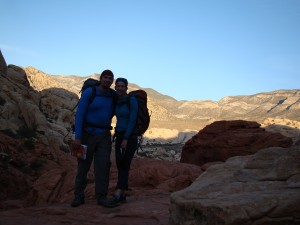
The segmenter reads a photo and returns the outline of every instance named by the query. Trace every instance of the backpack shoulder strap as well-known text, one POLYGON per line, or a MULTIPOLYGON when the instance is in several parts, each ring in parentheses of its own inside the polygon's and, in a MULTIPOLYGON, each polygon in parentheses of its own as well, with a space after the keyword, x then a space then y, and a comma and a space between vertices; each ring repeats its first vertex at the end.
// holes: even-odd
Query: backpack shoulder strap
POLYGON ((127 100, 126 103, 130 111, 131 106, 131 102, 130 102, 133 97, 134 99, 134 96, 130 95, 129 95, 127 100))
MULTIPOLYGON (((90 98, 89 99, 88 105, 90 105, 93 101, 96 95, 96 86, 93 86, 92 89, 92 94, 90 98)), ((73 112, 77 107, 79 103, 79 101, 78 101, 71 111, 73 112)), ((84 92, 82 90, 79 92, 84 92)))
POLYGON ((98 87, 94 86, 92 88, 92 94, 89 100, 89 105, 92 103, 96 95, 96 88, 98 87))

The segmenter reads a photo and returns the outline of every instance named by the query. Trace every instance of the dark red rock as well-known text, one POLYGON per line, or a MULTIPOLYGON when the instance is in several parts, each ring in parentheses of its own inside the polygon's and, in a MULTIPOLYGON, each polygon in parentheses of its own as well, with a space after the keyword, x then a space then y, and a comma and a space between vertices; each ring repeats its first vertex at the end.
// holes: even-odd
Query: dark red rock
MULTIPOLYGON (((0 147, 4 154, 7 158, 0 161, 1 168, 0 173, 0 194, 0 225, 17 224, 29 225, 52 224, 72 224, 76 223, 85 224, 101 224, 106 225, 133 224, 147 224, 152 225, 168 223, 169 215, 170 194, 175 191, 180 190, 190 185, 202 172, 201 168, 194 165, 144 158, 134 158, 132 164, 129 180, 129 188, 127 202, 116 208, 110 209, 97 205, 94 194, 94 176, 92 167, 88 175, 88 184, 86 190, 86 204, 74 209, 69 205, 73 197, 74 186, 74 182, 76 171, 76 159, 72 156, 60 150, 45 146, 39 143, 34 143, 33 148, 27 149, 24 139, 18 139, 10 137, 0 133, 0 147)), ((109 195, 113 194, 117 180, 117 169, 113 160, 112 164, 109 191, 109 195)))
POLYGON ((235 156, 240 156, 253 154, 261 149, 271 147, 290 147, 293 143, 291 138, 286 137, 278 133, 271 133, 260 127, 260 124, 256 122, 239 120, 235 120, 233 121, 217 121, 207 126, 189 140, 187 141, 182 150, 181 158, 181 162, 193 164, 200 166, 208 162, 221 161, 225 161, 229 158, 235 156))

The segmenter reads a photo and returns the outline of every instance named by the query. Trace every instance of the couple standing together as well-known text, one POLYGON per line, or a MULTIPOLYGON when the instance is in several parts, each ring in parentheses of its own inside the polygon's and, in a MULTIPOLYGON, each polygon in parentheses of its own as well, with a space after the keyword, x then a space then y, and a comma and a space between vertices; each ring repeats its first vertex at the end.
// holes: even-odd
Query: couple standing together
POLYGON ((87 185, 87 174, 94 159, 95 194, 99 205, 110 208, 118 206, 122 202, 126 201, 125 191, 128 186, 128 181, 130 166, 133 157, 137 148, 138 141, 136 136, 132 135, 136 120, 138 108, 136 98, 127 96, 128 82, 125 78, 117 78, 115 82, 115 91, 110 88, 114 80, 114 74, 109 70, 104 70, 100 76, 100 83, 96 90, 96 96, 92 102, 89 102, 93 92, 93 88, 88 88, 83 92, 79 102, 75 120, 75 139, 71 148, 79 148, 81 144, 87 145, 87 151, 86 160, 78 159, 77 172, 75 180, 75 189, 74 193, 75 197, 71 204, 73 208, 85 203, 85 196, 84 192, 87 185), (109 178, 111 162, 112 139, 111 132, 111 124, 113 115, 116 115, 117 121, 115 132, 116 137, 115 150, 116 163, 118 170, 118 179, 115 192, 112 198, 107 198, 109 183, 109 178))

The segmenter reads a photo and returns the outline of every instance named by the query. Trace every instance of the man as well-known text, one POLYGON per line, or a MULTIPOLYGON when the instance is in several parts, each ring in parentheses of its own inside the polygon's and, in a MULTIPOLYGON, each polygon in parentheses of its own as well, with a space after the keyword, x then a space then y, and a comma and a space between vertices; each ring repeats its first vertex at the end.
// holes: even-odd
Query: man
POLYGON ((93 87, 88 88, 83 92, 78 105, 75 120, 75 140, 72 147, 74 149, 79 148, 81 144, 87 145, 87 152, 86 159, 78 159, 77 173, 75 181, 75 197, 71 204, 73 208, 85 203, 85 196, 84 192, 87 185, 87 175, 93 160, 94 160, 95 192, 98 204, 107 207, 115 207, 118 205, 113 200, 106 197, 108 192, 110 167, 111 163, 110 159, 111 151, 111 123, 114 112, 114 101, 115 91, 109 88, 112 85, 114 78, 112 71, 108 70, 104 70, 100 76, 100 83, 98 87, 96 87, 96 95, 92 102, 89 101, 93 93, 93 87))

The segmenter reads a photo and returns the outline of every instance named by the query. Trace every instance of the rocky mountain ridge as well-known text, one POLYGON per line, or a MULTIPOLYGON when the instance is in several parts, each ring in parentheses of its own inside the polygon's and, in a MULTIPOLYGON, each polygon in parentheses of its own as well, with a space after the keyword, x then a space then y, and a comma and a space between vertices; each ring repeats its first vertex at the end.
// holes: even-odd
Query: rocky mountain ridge
MULTIPOLYGON (((293 126, 294 121, 299 121, 299 90, 276 91, 267 93, 263 93, 251 96, 243 96, 225 97, 221 100, 217 102, 209 101, 179 101, 169 96, 163 95, 150 88, 145 88, 148 93, 149 99, 149 109, 151 112, 151 120, 150 127, 145 134, 144 144, 152 155, 152 146, 157 146, 157 152, 166 150, 158 145, 161 144, 171 146, 176 154, 171 154, 166 158, 171 158, 177 162, 180 158, 180 154, 182 145, 200 130, 215 121, 222 120, 234 120, 238 119, 253 120, 262 123, 267 120, 272 121, 269 117, 265 119, 268 116, 274 116, 277 122, 283 118, 288 121, 289 119, 293 122, 285 122, 294 128, 300 127, 297 125, 293 126)), ((14 65, 6 65, 3 57, 3 74, 8 74, 1 77, 1 86, 2 91, 0 95, 1 105, 1 130, 8 130, 11 132, 17 133, 21 128, 25 127, 36 130, 43 134, 44 144, 51 143, 58 147, 67 148, 65 138, 70 139, 69 129, 74 122, 75 111, 73 111, 74 107, 78 101, 82 84, 87 77, 55 75, 49 75, 33 67, 22 68, 14 65)), ((132 90, 141 88, 134 84, 130 84, 128 89, 132 90)), ((99 79, 99 74, 95 74, 89 77, 99 79)), ((268 123, 268 126, 275 122, 268 123)), ((292 133, 298 133, 293 130, 292 133)))
MULTIPOLYGON (((276 90, 271 92, 267 92, 246 96, 227 96, 218 101, 203 100, 191 101, 178 101, 170 96, 164 95, 150 88, 143 88, 147 91, 149 99, 149 108, 152 113, 151 124, 153 127, 174 128, 179 130, 190 129, 197 130, 214 121, 221 120, 243 119, 261 122, 268 118, 283 118, 293 120, 300 121, 299 111, 300 109, 300 89, 292 90, 276 90)), ((63 88, 78 95, 84 80, 90 77, 98 79, 100 74, 94 74, 88 77, 56 75, 49 75, 31 66, 24 69, 28 77, 29 82, 34 89, 39 91, 51 88, 63 88)), ((138 85, 129 83, 129 91, 140 88, 138 85)))

